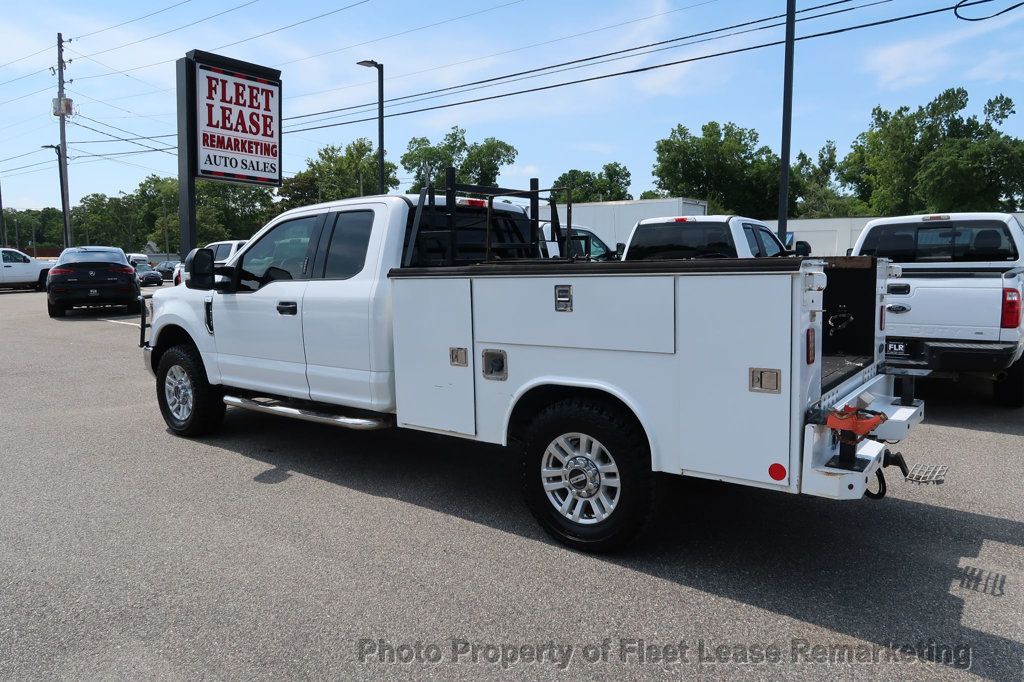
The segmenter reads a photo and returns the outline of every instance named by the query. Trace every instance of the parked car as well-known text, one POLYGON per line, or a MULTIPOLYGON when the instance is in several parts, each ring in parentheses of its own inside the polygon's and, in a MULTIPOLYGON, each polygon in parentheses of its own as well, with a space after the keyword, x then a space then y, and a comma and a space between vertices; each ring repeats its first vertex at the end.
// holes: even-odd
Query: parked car
POLYGON ((953 213, 949 214, 902 216, 869 221, 856 243, 852 253, 890 258, 902 265, 902 277, 888 281, 886 358, 889 366, 920 376, 954 378, 964 373, 991 379, 996 401, 1010 407, 1024 407, 1024 327, 1021 310, 1024 287, 1024 232, 1015 215, 999 213, 953 213))
POLYGON ((47 272, 53 264, 52 261, 41 261, 31 257, 16 249, 8 248, 1 248, 0 253, 0 260, 3 264, 0 268, 0 286, 7 287, 29 287, 41 291, 45 290, 47 272))
POLYGON ((143 263, 149 264, 148 256, 143 253, 127 253, 126 256, 129 262, 133 265, 143 263))
POLYGON ((172 280, 175 267, 180 261, 174 260, 166 260, 158 263, 155 268, 161 275, 164 280, 172 280))
POLYGON ((50 270, 47 277, 47 306, 50 317, 63 317, 69 308, 84 306, 127 306, 129 313, 138 313, 140 308, 139 297, 139 283, 134 269, 121 249, 114 247, 103 247, 89 246, 65 248, 55 265, 50 270))
POLYGON ((796 255, 810 256, 810 247, 806 242, 798 241, 794 251, 788 251, 770 228, 762 222, 751 218, 723 215, 705 216, 678 216, 643 219, 635 225, 623 250, 622 261, 721 258, 760 258, 796 255))
MULTIPOLYGON (((605 261, 618 259, 618 255, 615 250, 610 248, 588 227, 572 225, 573 246, 572 253, 575 258, 582 258, 587 254, 589 249, 590 260, 597 261, 605 261)), ((541 255, 552 258, 559 258, 561 252, 560 245, 552 236, 551 222, 540 222, 543 239, 541 243, 541 255)))
MULTIPOLYGON (((225 241, 215 242, 208 244, 204 247, 213 251, 216 263, 220 265, 224 264, 229 260, 246 244, 247 240, 227 240, 225 241)), ((188 275, 184 270, 183 264, 179 263, 175 268, 172 274, 172 279, 175 286, 187 281, 188 275)))
POLYGON ((891 268, 884 260, 844 258, 834 269, 826 260, 786 259, 601 263, 538 258, 529 219, 521 207, 495 203, 488 226, 485 209, 461 199, 450 210, 455 231, 447 230, 446 201, 460 186, 415 203, 403 195, 355 198, 287 211, 262 228, 227 266, 216 266, 212 249, 196 249, 185 262, 191 276, 185 286, 160 289, 142 315, 144 365, 155 376, 159 409, 170 431, 185 438, 212 432, 221 426, 226 406, 365 431, 393 426, 521 448, 523 492, 536 519, 553 537, 574 547, 598 551, 621 545, 637 535, 651 516, 658 473, 706 478, 771 490, 840 499, 885 495, 881 467, 906 464, 886 444, 901 440, 923 416, 923 403, 906 394, 897 399, 884 362, 878 288, 891 268), (850 308, 859 312, 838 333, 828 336, 826 323, 850 308))
POLYGON ((140 286, 161 286, 163 283, 163 275, 147 263, 135 264, 135 269, 138 281, 140 286))

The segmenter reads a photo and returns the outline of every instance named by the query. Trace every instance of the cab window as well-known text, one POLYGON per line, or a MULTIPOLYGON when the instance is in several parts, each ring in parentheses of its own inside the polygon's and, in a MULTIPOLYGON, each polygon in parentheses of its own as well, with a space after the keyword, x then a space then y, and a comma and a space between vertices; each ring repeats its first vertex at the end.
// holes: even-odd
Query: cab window
POLYGON ((231 250, 231 246, 230 242, 225 244, 219 244, 215 246, 214 253, 214 257, 215 261, 223 261, 227 259, 230 254, 231 250))
POLYGON ((276 225, 247 251, 242 255, 239 291, 254 291, 278 280, 296 280, 308 278, 310 261, 308 256, 310 244, 318 230, 323 215, 317 215, 290 220, 276 225))
POLYGON ((763 255, 767 257, 773 257, 783 254, 784 249, 775 236, 770 231, 763 227, 758 227, 758 233, 762 246, 763 255))
POLYGON ((744 224, 744 234, 751 253, 755 257, 763 257, 764 253, 762 249, 755 233, 755 229, 753 226, 744 224))
POLYGON ((360 272, 365 264, 368 244, 373 222, 374 213, 370 211, 352 211, 337 214, 326 253, 324 277, 328 279, 344 279, 349 278, 360 272))

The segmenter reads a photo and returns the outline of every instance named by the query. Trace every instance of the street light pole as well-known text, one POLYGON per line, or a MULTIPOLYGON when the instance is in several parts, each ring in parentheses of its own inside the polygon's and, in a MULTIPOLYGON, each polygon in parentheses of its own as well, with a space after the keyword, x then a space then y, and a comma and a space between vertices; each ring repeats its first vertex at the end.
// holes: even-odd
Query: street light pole
POLYGON ((384 65, 373 60, 363 60, 356 63, 361 66, 376 68, 378 76, 378 154, 379 176, 379 193, 384 195, 387 191, 386 180, 384 138, 384 65))

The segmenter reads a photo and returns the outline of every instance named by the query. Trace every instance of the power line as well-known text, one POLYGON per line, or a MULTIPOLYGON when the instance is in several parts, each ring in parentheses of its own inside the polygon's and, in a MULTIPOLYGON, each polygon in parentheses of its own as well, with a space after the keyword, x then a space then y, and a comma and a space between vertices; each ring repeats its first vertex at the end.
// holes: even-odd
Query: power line
MULTIPOLYGON (((173 150, 177 148, 173 147, 168 147, 163 149, 155 149, 151 150, 145 149, 125 151, 99 153, 101 154, 87 152, 82 150, 71 148, 77 154, 83 156, 104 158, 121 156, 153 153, 158 151, 173 150)), ((78 157, 71 156, 69 158, 73 159, 78 157)))
MULTIPOLYGON (((515 77, 531 74, 547 75, 538 72, 558 73, 569 69, 551 70, 614 56, 701 37, 750 26, 785 17, 785 13, 757 19, 646 44, 567 61, 503 75, 389 99, 384 102, 394 102, 431 95, 488 83, 497 84, 508 79, 523 80, 515 77)), ((283 118, 286 121, 363 108, 377 105, 376 101, 363 104, 355 105, 283 118)), ((800 18, 801 21, 829 16, 892 1, 890 0, 876 0, 867 4, 812 16, 800 18)), ((765 30, 783 25, 783 23, 776 23, 690 43, 686 45, 720 39, 754 31, 765 30)), ((801 10, 797 13, 807 12, 843 4, 848 4, 855 0, 837 0, 801 10)), ((651 50, 647 52, 627 55, 618 59, 644 55, 660 50, 651 50)), ((608 59, 603 62, 594 63, 605 63, 615 59, 608 59)))
POLYGON ((42 89, 1 102, 0 101, 0 106, 27 98, 34 95, 51 90, 52 86, 48 86, 42 89))
POLYGON ((447 23, 464 19, 520 3, 525 0, 512 0, 512 1, 473 12, 449 18, 425 25, 358 43, 316 54, 283 62, 274 66, 281 66, 317 58, 327 55, 362 46, 383 40, 438 26, 447 23))
POLYGON ((17 155, 8 157, 3 159, 0 159, 0 163, 20 158, 34 154, 39 153, 44 150, 40 149, 36 149, 34 150, 17 155))
MULTIPOLYGON (((115 51, 129 46, 134 45, 184 29, 237 10, 253 4, 260 0, 250 0, 241 4, 214 14, 207 16, 184 25, 126 43, 110 48, 91 53, 83 56, 87 58, 115 51)), ((80 77, 80 79, 95 77, 95 76, 80 77)))
POLYGON ((101 29, 80 35, 73 38, 70 40, 78 40, 87 37, 92 36, 117 28, 157 15, 184 4, 191 2, 193 0, 181 0, 181 1, 150 13, 101 29))
POLYGON ((113 143, 119 141, 127 141, 146 140, 155 141, 161 138, 177 137, 177 133, 171 134, 151 136, 143 136, 123 138, 92 140, 82 140, 73 142, 69 142, 69 144, 81 144, 104 143, 113 143))
POLYGON ((2 68, 10 65, 49 51, 52 47, 48 46, 37 51, 2 64, 0 64, 0 68, 2 68))
POLYGON ((6 173, 7 172, 40 166, 45 164, 49 164, 54 163, 51 161, 44 161, 11 168, 4 169, 0 172, 6 173))
POLYGON ((40 74, 44 73, 50 70, 49 66, 44 68, 1 82, 0 81, 0 86, 15 82, 40 74))
POLYGON ((84 98, 97 103, 132 115, 132 117, 145 118, 164 124, 165 123, 156 116, 141 114, 119 106, 111 104, 107 101, 101 100, 79 92, 67 90, 76 96, 84 97, 84 98))
MULTIPOLYGON (((720 0, 703 0, 705 1, 661 12, 564 36, 460 61, 420 70, 386 77, 386 81, 401 79, 411 76, 445 69, 524 50, 534 48, 632 24, 666 15, 722 1, 720 0)), ((377 81, 365 81, 360 83, 311 92, 287 96, 285 100, 296 99, 368 85, 373 85, 377 81)))
MULTIPOLYGON (((156 151, 164 151, 127 138, 120 137, 108 132, 91 127, 81 123, 74 119, 71 122, 75 125, 98 133, 103 134, 121 141, 127 142, 144 148, 156 151)), ((114 127, 99 122, 80 115, 75 118, 85 118, 88 120, 110 127, 114 127)))
MULTIPOLYGON (((387 114, 386 118, 442 109, 554 89, 582 83, 598 81, 619 76, 637 74, 678 65, 757 50, 784 44, 784 39, 679 60, 584 78, 500 94, 387 114)), ((846 27, 797 37, 797 41, 815 39, 922 17, 952 10, 955 5, 846 27)), ((282 132, 304 132, 376 120, 377 116, 360 119, 294 129, 282 132)))

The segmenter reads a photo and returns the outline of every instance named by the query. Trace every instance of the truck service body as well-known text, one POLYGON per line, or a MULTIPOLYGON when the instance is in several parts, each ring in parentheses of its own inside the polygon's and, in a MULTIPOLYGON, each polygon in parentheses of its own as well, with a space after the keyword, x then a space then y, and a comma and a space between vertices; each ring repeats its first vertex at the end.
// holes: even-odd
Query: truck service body
POLYGON ((600 550, 618 546, 639 532, 649 516, 655 472, 707 478, 785 492, 841 499, 862 498, 891 456, 884 443, 902 440, 923 416, 923 404, 908 395, 896 398, 892 377, 884 373, 882 314, 886 282, 899 268, 868 258, 585 262, 542 258, 536 240, 539 228, 519 206, 495 204, 488 212, 450 192, 427 209, 404 196, 366 197, 295 209, 276 218, 214 275, 210 251, 190 254, 188 286, 157 291, 142 318, 145 367, 156 375, 159 407, 172 431, 189 437, 218 428, 225 405, 364 430, 393 426, 522 448, 524 493, 538 521, 558 540, 580 548, 600 550), (870 430, 842 440, 831 419, 845 409, 859 416, 874 415, 870 430), (461 260, 434 247, 444 243, 500 254, 486 261, 476 256, 461 260), (438 229, 447 220, 457 234, 438 229))

